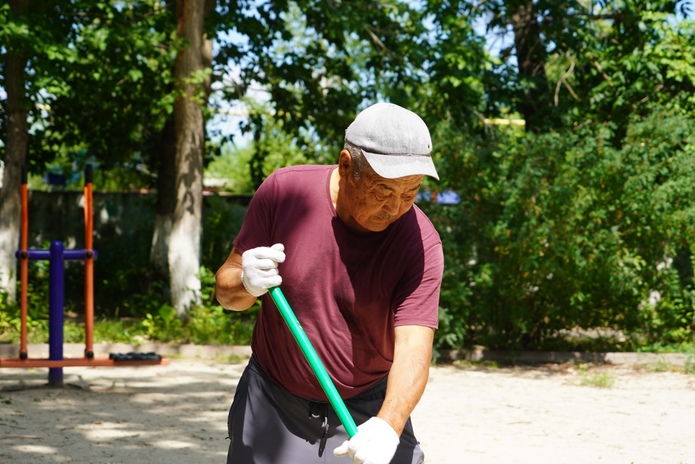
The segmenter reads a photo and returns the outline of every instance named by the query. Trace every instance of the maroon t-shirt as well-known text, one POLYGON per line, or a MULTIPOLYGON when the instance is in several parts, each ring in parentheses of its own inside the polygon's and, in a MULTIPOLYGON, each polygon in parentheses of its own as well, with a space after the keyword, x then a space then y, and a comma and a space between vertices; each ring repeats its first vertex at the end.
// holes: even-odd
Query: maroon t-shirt
MULTIPOLYGON (((443 269, 443 251, 438 233, 423 212, 415 206, 383 232, 359 233, 348 228, 338 217, 330 197, 330 176, 336 166, 296 166, 277 170, 263 183, 251 201, 242 227, 233 244, 240 253, 252 248, 283 243, 287 260, 279 265, 283 293, 342 397, 351 398, 367 389, 388 373, 394 358, 394 326, 415 325, 437 328, 439 295, 443 269)), ((253 355, 272 380, 294 394, 309 399, 326 401, 326 396, 270 295, 265 294, 253 333, 252 344, 253 355)))

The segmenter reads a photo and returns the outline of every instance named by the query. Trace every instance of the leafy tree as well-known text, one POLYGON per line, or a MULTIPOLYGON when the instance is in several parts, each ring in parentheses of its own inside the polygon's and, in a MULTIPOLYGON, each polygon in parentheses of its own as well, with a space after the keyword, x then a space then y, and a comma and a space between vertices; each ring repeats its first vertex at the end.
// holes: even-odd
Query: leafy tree
POLYGON ((20 212, 20 173, 23 165, 27 164, 27 153, 29 142, 29 118, 38 119, 37 109, 32 103, 42 87, 40 78, 30 79, 26 72, 27 66, 35 66, 39 63, 45 63, 50 55, 65 48, 63 37, 66 28, 64 24, 52 14, 56 12, 54 6, 41 4, 38 8, 30 8, 28 0, 13 0, 0 6, 0 18, 4 26, 0 29, 0 41, 3 45, 1 49, 3 58, 0 70, 2 75, 0 83, 7 95, 6 106, 0 105, 0 132, 3 136, 4 144, 4 167, 0 200, 0 288, 5 289, 10 301, 15 300, 16 260, 14 254, 19 244, 20 212), (44 15, 50 18, 44 23, 40 22, 44 15))
MULTIPOLYGON (((156 171, 160 167, 168 184, 160 183, 162 198, 178 198, 174 191, 176 166, 175 149, 188 150, 188 145, 172 143, 189 122, 203 131, 202 113, 197 123, 186 116, 182 110, 187 105, 179 105, 180 132, 176 132, 175 101, 181 102, 175 90, 174 61, 177 52, 190 37, 174 36, 175 26, 173 8, 154 0, 126 3, 116 1, 59 3, 47 9, 38 9, 30 16, 26 26, 29 30, 40 29, 38 24, 52 24, 50 40, 29 40, 37 58, 32 62, 31 100, 42 103, 48 117, 36 115, 31 140, 32 164, 40 169, 46 162, 61 165, 70 172, 75 164, 79 168, 88 162, 98 162, 101 173, 107 173, 114 166, 125 164, 139 164, 156 171), (161 152, 171 155, 162 162, 161 152)), ((182 95, 201 78, 189 76, 190 70, 182 64, 179 68, 182 95)), ((140 187, 152 184, 153 176, 141 176, 140 187)), ((193 136, 202 143, 204 136, 202 132, 193 136)), ((197 33, 203 38, 202 21, 197 33)), ((194 6, 204 10, 203 2, 194 6)), ((181 15, 188 20, 192 15, 181 15)), ((175 288, 186 288, 184 283, 175 288)), ((171 216, 177 213, 171 208, 171 216)), ((189 63, 185 58, 180 63, 189 63)))
POLYGON ((570 0, 562 1, 495 0, 490 2, 459 2, 459 11, 469 22, 482 21, 489 35, 512 38, 499 51, 499 63, 494 62, 486 79, 487 114, 492 116, 506 112, 519 115, 525 120, 527 129, 539 133, 563 124, 571 125, 586 120, 615 122, 620 129, 616 134, 617 140, 623 135, 634 108, 646 108, 646 103, 667 102, 675 98, 682 105, 692 91, 692 82, 686 75, 691 62, 688 45, 692 40, 692 27, 689 22, 678 22, 675 18, 677 11, 686 16, 692 11, 692 1, 644 0, 588 2, 570 0))
MULTIPOLYGON (((422 51, 427 45, 422 13, 406 2, 383 0, 372 2, 341 2, 339 8, 332 2, 312 0, 259 2, 219 2, 210 22, 218 33, 240 38, 221 45, 215 60, 215 75, 233 75, 232 70, 239 69, 239 78, 223 86, 220 91, 230 100, 237 100, 251 89, 260 87, 267 93, 274 117, 287 133, 296 139, 298 148, 304 151, 307 157, 319 162, 334 161, 344 136, 343 132, 360 107, 384 97, 403 104, 414 99, 414 87, 423 80, 422 64, 427 55, 422 51)), ((251 111, 248 129, 254 131, 256 141, 263 137, 266 116, 251 111)), ((268 172, 254 172, 254 181, 257 185, 268 172)), ((256 165, 262 166, 264 152, 258 151, 256 165)))
MULTIPOLYGON (((440 346, 458 346, 463 343, 486 343, 500 347, 540 346, 562 328, 607 326, 675 341, 692 333, 692 268, 687 259, 694 245, 683 225, 692 210, 679 199, 687 193, 661 195, 658 208, 652 202, 661 182, 676 187, 693 178, 687 168, 693 156, 688 142, 693 124, 677 115, 692 114, 692 22, 674 22, 673 11, 689 2, 527 2, 503 1, 480 4, 460 1, 454 10, 471 22, 483 17, 490 29, 514 32, 510 47, 502 49, 498 60, 492 57, 482 79, 485 90, 483 115, 494 116, 524 115, 528 133, 482 125, 467 128, 443 118, 435 131, 435 147, 446 155, 439 160, 440 169, 447 173, 440 186, 454 188, 463 198, 460 206, 432 209, 443 236, 447 262, 442 295, 440 346), (529 24, 522 39, 542 49, 530 57, 538 76, 523 71, 518 21, 512 17, 525 7, 529 24), (620 206, 629 204, 633 215, 646 210, 655 222, 646 225, 643 218, 628 217, 620 206), (654 149, 634 158, 635 141, 654 149), (663 297, 655 306, 644 307, 656 291, 663 297), (662 264, 673 259, 685 263, 677 270, 662 264), (645 183, 647 172, 664 173, 645 183)), ((444 17, 457 17, 451 10, 444 17)))
MULTIPOLYGON (((141 163, 149 167, 157 157, 160 140, 159 135, 172 109, 174 97, 171 93, 174 57, 181 44, 172 39, 174 16, 171 10, 154 0, 124 3, 115 1, 73 3, 73 10, 64 17, 71 30, 66 39, 71 45, 54 57, 38 71, 52 75, 51 79, 44 83, 43 104, 49 108, 49 117, 40 120, 42 130, 37 130, 33 139, 34 151, 49 159, 58 158, 67 171, 71 171, 74 162, 79 171, 86 162, 97 162, 101 175, 105 175, 115 166, 141 163)), ((140 182, 144 188, 152 183, 152 179, 142 175, 140 182)))

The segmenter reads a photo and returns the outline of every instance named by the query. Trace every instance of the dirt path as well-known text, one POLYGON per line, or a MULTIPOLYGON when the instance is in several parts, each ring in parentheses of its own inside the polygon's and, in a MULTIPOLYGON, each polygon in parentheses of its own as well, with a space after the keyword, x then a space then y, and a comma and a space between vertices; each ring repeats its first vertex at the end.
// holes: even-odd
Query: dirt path
MULTIPOLYGON (((429 385, 413 416, 415 430, 427 454, 427 464, 546 463, 576 463, 695 464, 695 375, 607 366, 585 368, 566 364, 547 367, 494 368, 439 366, 432 369, 429 385)), ((0 369, 0 397, 0 463, 146 463, 150 464, 223 463, 226 455, 226 415, 237 381, 245 364, 176 359, 168 366, 129 368, 65 368, 65 380, 83 388, 46 389, 47 370, 0 369), (21 384, 28 388, 16 391, 7 391, 21 384)))

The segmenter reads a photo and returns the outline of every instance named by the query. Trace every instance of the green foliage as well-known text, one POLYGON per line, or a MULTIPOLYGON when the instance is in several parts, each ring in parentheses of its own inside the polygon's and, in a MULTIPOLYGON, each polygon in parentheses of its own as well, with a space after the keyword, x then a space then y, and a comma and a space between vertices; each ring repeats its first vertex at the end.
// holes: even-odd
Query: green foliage
MULTIPOLYGON (((281 167, 306 163, 308 159, 306 152, 312 152, 316 155, 315 150, 303 150, 298 147, 296 137, 289 134, 286 130, 286 123, 271 114, 269 108, 262 105, 255 105, 251 118, 254 128, 253 155, 249 163, 251 178, 255 190, 270 173, 281 167)), ((306 139, 305 144, 313 144, 310 140, 306 139)), ((337 161, 337 151, 334 157, 337 161)))
POLYGON ((254 153, 253 149, 249 147, 236 149, 232 149, 230 144, 224 144, 221 148, 221 154, 212 159, 205 169, 205 177, 209 179, 213 179, 224 182, 220 190, 234 194, 252 194, 254 189, 251 180, 251 173, 249 169, 249 164, 254 153))
POLYGON ((581 90, 580 101, 574 104, 584 106, 590 102, 589 116, 602 121, 608 120, 618 124, 619 129, 625 128, 632 114, 648 114, 650 104, 656 103, 687 112, 694 111, 692 94, 695 89, 695 77, 692 55, 687 44, 693 44, 693 21, 676 22, 673 17, 673 2, 658 2, 661 6, 653 5, 644 9, 621 8, 622 21, 598 20, 582 32, 590 51, 577 56, 582 60, 576 76, 571 79, 581 90))
POLYGON ((194 308, 184 317, 178 317, 174 308, 155 295, 142 295, 152 302, 146 311, 139 327, 141 339, 170 343, 181 343, 227 345, 235 345, 249 344, 254 321, 259 307, 237 313, 224 310, 216 301, 214 297, 214 273, 203 266, 199 275, 202 286, 202 305, 194 308))
MULTIPOLYGON (((49 301, 48 297, 49 287, 49 261, 29 261, 29 281, 27 291, 27 335, 30 341, 36 339, 43 339, 48 318, 49 312, 49 301)), ((19 338, 21 322, 19 300, 9 303, 6 293, 0 292, 0 342, 13 342, 19 338)), ((19 282, 17 288, 17 295, 19 295, 19 282)))
POLYGON ((267 104, 248 102, 253 126, 254 140, 247 146, 239 147, 222 139, 216 145, 219 155, 214 156, 205 169, 205 178, 214 179, 221 184, 218 190, 235 194, 252 194, 260 183, 271 173, 281 167, 303 164, 312 161, 334 163, 337 159, 339 153, 333 149, 337 147, 336 141, 329 144, 318 144, 308 139, 303 139, 304 148, 300 148, 296 134, 291 134, 286 131, 287 126, 272 110, 267 104))
MULTIPOLYGON (((29 163, 33 171, 42 171, 45 163, 60 168, 70 174, 75 163, 79 173, 86 162, 95 162, 106 167, 140 158, 150 162, 156 148, 158 134, 172 108, 171 75, 176 50, 180 45, 171 39, 175 23, 171 10, 158 1, 146 0, 131 2, 126 6, 120 1, 42 2, 31 6, 25 14, 12 23, 22 28, 3 28, 3 42, 15 51, 23 53, 29 58, 29 69, 25 76, 27 95, 31 103, 30 114, 31 135, 29 163)), ((0 122, 0 129, 4 130, 5 117, 0 122)))
POLYGON ((683 267, 687 272, 680 272, 671 263, 684 252, 690 257, 695 244, 691 185, 695 172, 692 120, 667 112, 653 111, 649 117, 634 119, 618 148, 612 145, 613 135, 611 124, 587 125, 580 129, 521 136, 505 131, 497 131, 494 138, 461 144, 451 171, 460 182, 450 185, 462 193, 463 202, 459 206, 431 208, 430 214, 442 234, 447 262, 442 291, 442 335, 437 337, 439 347, 480 344, 500 348, 539 348, 550 342, 562 329, 606 327, 625 331, 647 344, 659 339, 671 344, 693 339, 693 297, 692 264, 683 267))
POLYGON ((147 314, 141 324, 145 331, 145 339, 169 343, 184 343, 218 345, 242 345, 249 344, 253 327, 253 321, 222 309, 219 305, 212 307, 197 307, 192 310, 183 318, 178 318, 174 309, 167 305, 163 305, 156 314, 147 314))
MULTIPOLYGON (((692 197, 695 75, 693 21, 674 21, 674 10, 690 3, 669 1, 603 2, 566 1, 408 2, 393 0, 333 3, 314 0, 264 3, 217 0, 205 18, 208 36, 228 39, 219 43, 212 71, 220 101, 246 101, 251 92, 263 92, 265 104, 249 104, 248 130, 255 136, 251 151, 225 152, 209 164, 208 173, 232 179, 231 193, 249 193, 276 167, 306 162, 334 163, 346 127, 358 109, 376 100, 390 100, 418 110, 433 133, 434 155, 443 181, 425 183, 425 188, 454 189, 463 197, 460 206, 423 205, 442 234, 446 259, 437 346, 458 347, 476 344, 508 348, 556 346, 558 334, 569 329, 602 327, 628 333, 624 347, 658 349, 692 343, 695 315, 693 272, 695 213, 692 197), (540 29, 524 28, 493 57, 483 50, 484 37, 472 26, 481 20, 488 31, 508 30, 521 6, 531 8, 530 17, 540 29), (529 88, 543 105, 534 109, 535 136, 516 128, 488 126, 485 118, 514 118, 528 110, 529 88), (522 40, 536 41, 539 79, 520 74, 517 48, 522 40)), ((136 190, 153 187, 163 145, 172 139, 164 130, 176 97, 172 80, 173 60, 182 43, 175 41, 173 9, 156 0, 39 2, 21 15, 10 15, 9 4, 0 5, 0 53, 20 52, 29 58, 25 92, 30 101, 31 144, 28 161, 35 173, 46 165, 70 173, 90 161, 100 165, 95 182, 104 188, 136 190)), ((187 319, 173 318, 164 281, 148 264, 151 223, 145 220, 128 233, 143 237, 135 242, 114 240, 116 250, 103 250, 96 267, 97 313, 116 321, 108 330, 172 340, 205 340, 211 332, 232 333, 255 313, 227 314, 214 304, 209 273, 204 275, 204 304, 187 319)), ((216 197, 205 210, 202 265, 215 270, 226 256, 243 217, 243 207, 216 197)), ((33 334, 45 328, 47 293, 45 265, 31 264, 30 327, 33 334)), ((79 314, 82 288, 80 263, 70 263, 66 270, 67 310, 79 314)), ((17 329, 17 308, 4 302, 0 316, 1 333, 17 329)), ((0 135, 6 135, 5 102, 0 105, 0 135)), ((0 60, 0 87, 4 87, 5 60, 0 60)))
MULTIPOLYGON (((219 88, 220 100, 237 100, 250 89, 255 90, 260 86, 268 96, 269 112, 250 106, 248 125, 244 128, 253 134, 257 153, 252 164, 252 176, 255 187, 269 172, 264 164, 269 156, 284 153, 290 147, 289 158, 296 159, 295 147, 304 158, 323 163, 333 163, 342 145, 345 129, 359 108, 379 99, 390 99, 396 103, 409 104, 420 98, 415 89, 427 79, 425 68, 438 46, 430 42, 421 5, 395 0, 382 0, 370 2, 343 2, 338 9, 329 2, 313 0, 297 0, 262 5, 252 2, 218 1, 216 10, 210 14, 209 25, 219 31, 232 30, 237 38, 222 42, 215 63, 215 72, 220 75, 238 76, 219 88), (278 128, 291 137, 278 147, 269 147, 261 141, 278 128)), ((283 159, 281 165, 292 164, 292 160, 283 159)))
POLYGON ((240 229, 247 207, 234 198, 219 196, 207 197, 205 204, 202 250, 202 265, 210 269, 218 269, 226 259, 232 248, 234 239, 240 229))
MULTIPOLYGON (((138 301, 141 312, 135 318, 97 318, 94 323, 94 342, 118 342, 140 344, 148 342, 207 344, 218 345, 246 345, 250 343, 253 324, 259 308, 258 305, 246 311, 237 313, 223 310, 214 299, 214 274, 206 268, 201 268, 201 281, 203 285, 203 305, 196 307, 184 318, 177 317, 175 310, 161 298, 161 294, 154 292, 132 296, 134 300, 138 301)), ((47 288, 29 288, 30 303, 41 303, 39 311, 31 304, 27 323, 29 343, 48 343, 49 321, 46 307, 48 299, 47 288)), ((0 294, 0 343, 18 343, 20 330, 19 308, 17 304, 8 304, 4 294, 0 294)), ((64 343, 85 343, 84 323, 72 317, 66 317, 63 329, 64 343)), ((39 281, 46 281, 45 277, 39 281)))

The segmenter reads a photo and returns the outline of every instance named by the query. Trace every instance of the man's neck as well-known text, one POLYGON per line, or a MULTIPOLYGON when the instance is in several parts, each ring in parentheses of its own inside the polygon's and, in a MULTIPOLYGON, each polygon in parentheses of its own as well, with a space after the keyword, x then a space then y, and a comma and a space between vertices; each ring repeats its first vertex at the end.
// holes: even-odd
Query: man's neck
POLYGON ((331 200, 335 209, 337 206, 338 196, 340 188, 340 177, 338 168, 337 167, 331 172, 330 185, 330 192, 331 200))

